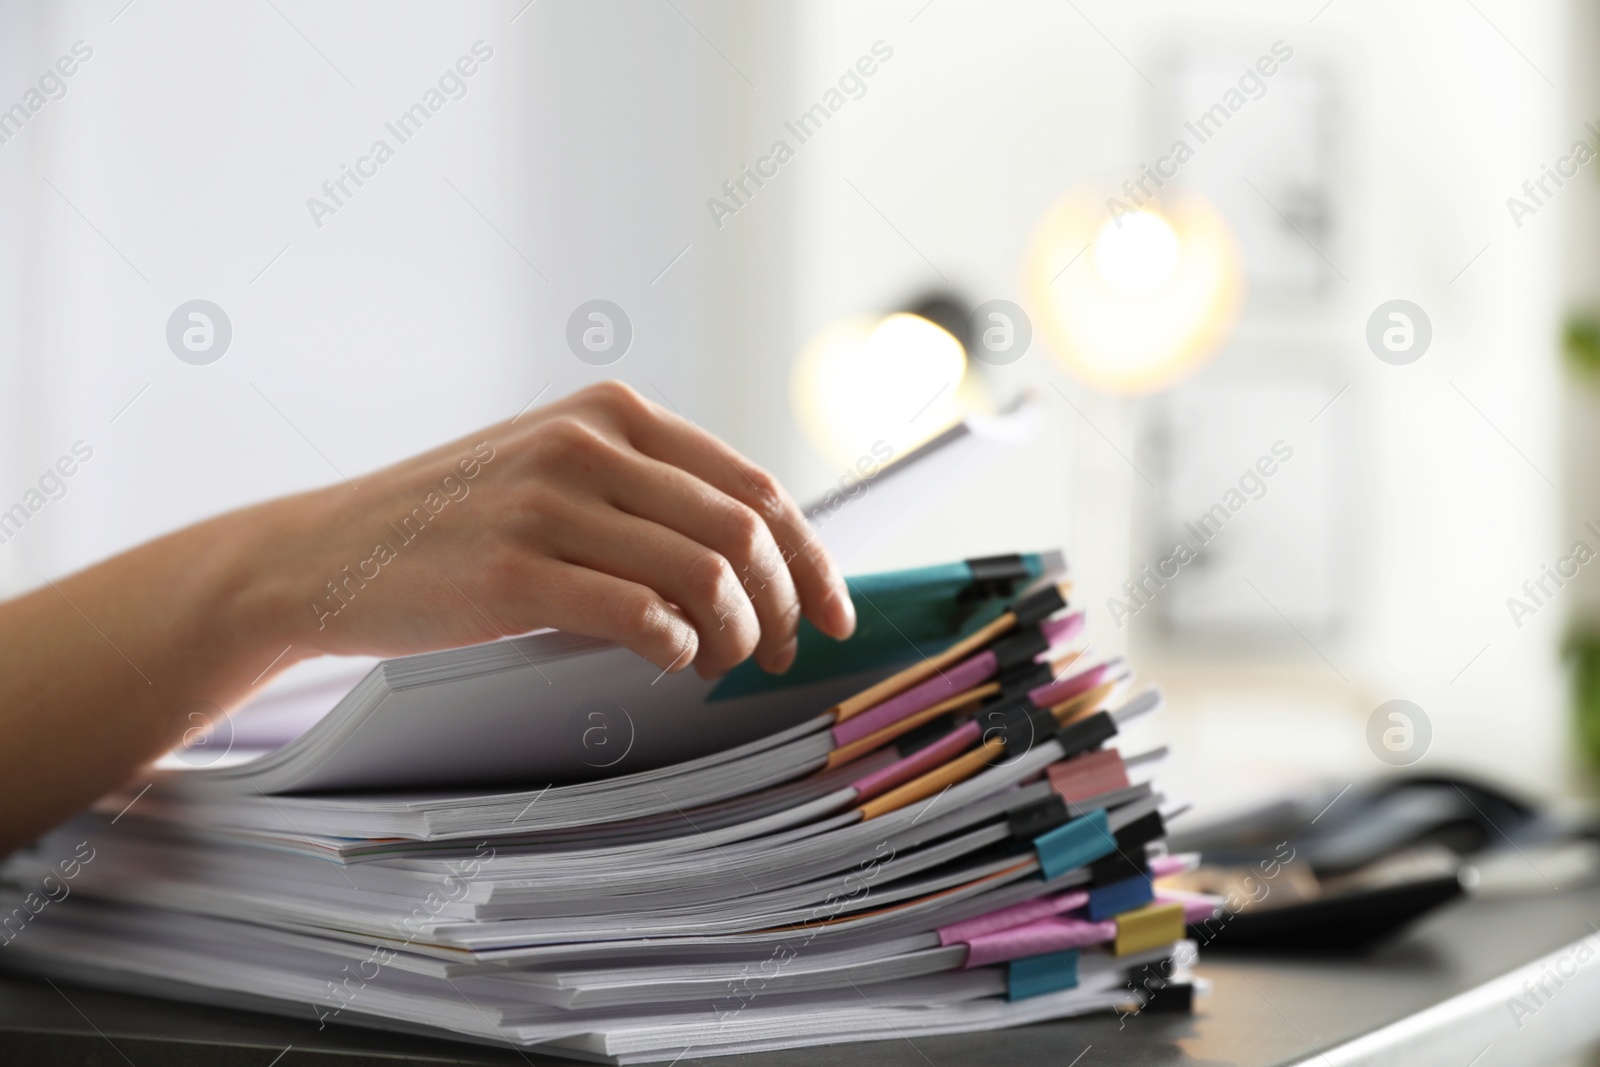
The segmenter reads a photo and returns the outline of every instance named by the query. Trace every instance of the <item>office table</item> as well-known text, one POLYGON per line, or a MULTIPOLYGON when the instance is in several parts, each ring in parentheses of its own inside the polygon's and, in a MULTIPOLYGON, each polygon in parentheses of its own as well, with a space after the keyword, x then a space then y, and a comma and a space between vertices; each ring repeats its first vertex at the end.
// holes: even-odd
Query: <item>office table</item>
MULTIPOLYGON (((702 1061, 686 1056, 678 1067, 701 1062, 729 1067, 959 1067, 998 1064, 1008 1067, 1273 1067, 1292 1064, 1475 1067, 1534 1067, 1600 1041, 1600 886, 1533 897, 1465 900, 1439 911, 1384 947, 1363 956, 1277 959, 1201 953, 1200 971, 1214 986, 1193 1016, 1152 1012, 1122 1020, 1109 1014, 1000 1032, 834 1046, 702 1061)), ((540 1065, 572 1062, 536 1053, 390 1034, 246 1012, 206 1008, 0 975, 0 1065, 86 1064, 143 1067, 391 1067, 440 1064, 540 1065)))

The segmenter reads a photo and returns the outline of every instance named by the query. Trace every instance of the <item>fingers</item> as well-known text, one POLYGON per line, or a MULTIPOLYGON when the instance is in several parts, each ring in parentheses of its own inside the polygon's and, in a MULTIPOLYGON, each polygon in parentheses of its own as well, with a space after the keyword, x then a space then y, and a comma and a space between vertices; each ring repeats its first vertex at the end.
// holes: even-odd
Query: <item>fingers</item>
POLYGON ((605 505, 595 505, 565 518, 554 540, 563 559, 648 587, 673 604, 691 621, 698 635, 698 650, 693 662, 703 677, 719 676, 747 657, 757 648, 761 628, 753 607, 727 559, 718 552, 671 529, 605 505))
POLYGON ((801 607, 786 555, 776 543, 768 526, 752 509, 683 470, 638 453, 617 450, 605 478, 609 501, 620 510, 670 529, 726 558, 759 623, 759 636, 754 653, 757 663, 768 672, 783 673, 793 663, 798 647, 797 631, 801 607))
POLYGON ((549 559, 538 568, 539 596, 548 615, 541 615, 541 622, 559 629, 615 641, 666 671, 682 670, 694 660, 700 647, 697 632, 689 620, 650 587, 584 567, 549 559))
POLYGON ((622 409, 631 443, 643 453, 662 462, 683 469, 753 510, 765 522, 789 569, 805 615, 823 632, 841 640, 854 632, 855 612, 843 579, 795 501, 769 473, 679 415, 653 405, 629 390, 627 398, 613 397, 607 401, 622 409))

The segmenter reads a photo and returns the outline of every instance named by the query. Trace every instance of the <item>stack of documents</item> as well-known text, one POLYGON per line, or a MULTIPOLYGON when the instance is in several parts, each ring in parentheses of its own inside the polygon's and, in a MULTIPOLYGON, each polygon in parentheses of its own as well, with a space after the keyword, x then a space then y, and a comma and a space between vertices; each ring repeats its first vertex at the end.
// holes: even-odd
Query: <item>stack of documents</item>
POLYGON ((1160 694, 1084 646, 1084 616, 1069 607, 1059 554, 996 557, 851 580, 860 631, 837 644, 807 629, 791 674, 773 679, 746 665, 717 681, 661 673, 618 647, 555 632, 380 663, 310 727, 276 748, 252 748, 248 708, 228 743, 216 732, 0 867, 0 963, 72 981, 343 1023, 452 1036, 606 1062, 641 1063, 787 1047, 992 1029, 1094 1011, 1187 1008, 1197 987, 1184 925, 1213 914, 1215 900, 1158 886, 1193 863, 1164 849, 1165 822, 1176 813, 1149 780, 1164 752, 1119 749, 1122 726, 1159 707, 1160 694))

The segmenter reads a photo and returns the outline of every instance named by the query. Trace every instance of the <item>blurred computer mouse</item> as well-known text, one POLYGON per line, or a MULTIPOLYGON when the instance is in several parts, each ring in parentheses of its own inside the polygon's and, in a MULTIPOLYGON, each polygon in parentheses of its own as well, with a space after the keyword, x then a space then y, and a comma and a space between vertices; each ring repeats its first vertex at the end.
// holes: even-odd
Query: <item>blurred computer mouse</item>
POLYGON ((1497 854, 1597 837, 1592 827, 1552 818, 1529 802, 1491 784, 1464 776, 1397 776, 1276 801, 1227 820, 1170 837, 1172 850, 1202 853, 1202 867, 1246 887, 1233 895, 1237 904, 1189 932, 1206 947, 1246 951, 1360 951, 1386 939, 1434 909, 1458 897, 1480 880, 1479 867, 1497 854), (1298 877, 1291 879, 1280 873, 1293 864, 1298 877))
POLYGON ((1533 804, 1491 784, 1471 777, 1395 776, 1280 800, 1226 820, 1190 831, 1174 833, 1169 842, 1173 851, 1199 851, 1207 862, 1245 866, 1272 855, 1284 841, 1322 878, 1350 873, 1410 847, 1438 844, 1463 857, 1500 845, 1540 842, 1575 833, 1575 828, 1546 817, 1533 804))

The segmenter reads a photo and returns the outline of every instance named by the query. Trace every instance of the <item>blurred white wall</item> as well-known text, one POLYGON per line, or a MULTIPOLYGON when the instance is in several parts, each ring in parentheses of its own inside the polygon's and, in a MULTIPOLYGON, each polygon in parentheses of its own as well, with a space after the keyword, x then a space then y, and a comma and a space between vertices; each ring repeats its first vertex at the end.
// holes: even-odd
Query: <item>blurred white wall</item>
MULTIPOLYGON (((1560 601, 1515 629, 1504 603, 1576 536, 1565 509, 1556 349, 1569 218, 1593 193, 1574 184, 1517 229, 1504 202, 1585 132, 1574 100, 1575 22, 1567 3, 1177 3, 675 3, 251 4, 121 1, 0 7, 0 104, 10 104, 80 39, 94 54, 0 155, 0 503, 15 501, 74 440, 91 442, 95 456, 0 554, 0 589, 17 590, 220 508, 361 472, 599 378, 617 375, 727 437, 809 495, 839 478, 796 433, 787 395, 791 359, 811 334, 844 314, 885 311, 932 287, 1022 302, 1021 258, 1035 221, 1063 191, 1083 181, 1122 181, 1158 143, 1174 45, 1223 40, 1254 54, 1281 38, 1332 72, 1339 91, 1330 186, 1337 192, 1323 295, 1297 303, 1251 298, 1235 340, 1196 384, 1309 379, 1345 389, 1330 412, 1344 438, 1302 433, 1315 411, 1263 411, 1261 432, 1293 439, 1347 477, 1335 547, 1345 611, 1326 631, 1264 630, 1197 649, 1145 615, 1121 630, 1104 609, 1146 552, 1148 488, 1134 470, 1163 401, 1099 397, 1056 371, 1041 340, 1017 365, 983 369, 994 402, 1032 386, 1051 412, 1032 463, 990 480, 882 553, 884 567, 1033 546, 1066 548, 1103 649, 1127 649, 1173 692, 1183 774, 1192 790, 1239 794, 1316 774, 1350 778, 1384 769, 1365 745, 1365 720, 1380 701, 1405 697, 1426 709, 1435 736, 1420 770, 1474 769, 1544 794, 1563 788, 1571 767, 1557 647, 1567 609, 1560 601), (315 226, 305 204, 480 40, 494 55, 337 213, 315 226), (853 98, 730 218, 713 219, 710 199, 874 48, 893 50, 853 98), (1395 296, 1420 303, 1434 323, 1433 350, 1406 368, 1378 363, 1363 341, 1368 313, 1395 296), (595 297, 616 301, 633 320, 634 347, 611 368, 580 363, 563 341, 572 308, 595 297), (180 363, 163 339, 168 315, 191 298, 214 300, 233 320, 233 348, 209 367, 180 363)), ((1296 577, 1266 552, 1252 579, 1271 597, 1296 577)), ((1286 489, 1227 532, 1243 538, 1293 498, 1286 489)), ((1232 455, 1218 459, 1217 492, 1227 487, 1232 455)))
POLYGON ((9 104, 79 40, 93 52, 54 100, 0 148, 5 240, 0 248, 4 497, 8 504, 77 439, 88 442, 95 456, 0 554, 4 587, 18 589, 219 509, 360 473, 604 377, 619 376, 698 419, 706 416, 706 383, 720 373, 700 337, 730 303, 727 289, 711 290, 724 262, 704 240, 701 167, 733 125, 722 99, 743 82, 670 4, 483 3, 421 6, 139 2, 132 4, 9 5, 0 10, 4 100, 9 104), (568 313, 594 297, 619 303, 633 321, 634 345, 614 367, 588 366, 567 350, 568 313), (216 302, 233 322, 233 345, 218 362, 196 367, 177 360, 164 341, 168 315, 194 297, 216 302), (395 153, 331 215, 314 216, 306 204, 382 139, 395 153), (474 58, 475 73, 449 81, 443 106, 404 144, 388 127, 464 57, 474 58))

